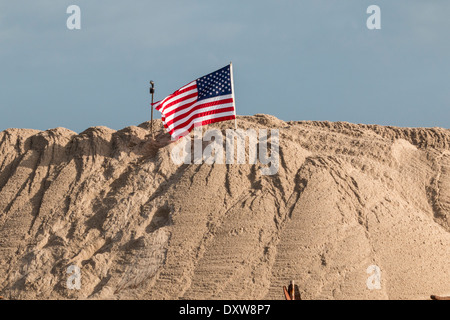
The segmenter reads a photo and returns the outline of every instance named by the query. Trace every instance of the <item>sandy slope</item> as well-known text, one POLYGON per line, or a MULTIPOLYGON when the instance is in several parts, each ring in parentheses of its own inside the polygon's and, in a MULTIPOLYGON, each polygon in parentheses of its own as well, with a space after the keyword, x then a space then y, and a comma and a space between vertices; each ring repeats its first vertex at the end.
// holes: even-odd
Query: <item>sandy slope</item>
MULTIPOLYGON (((0 133, 0 294, 8 299, 79 298, 134 299, 283 299, 282 286, 295 279, 303 299, 428 299, 430 294, 450 295, 450 131, 443 129, 403 128, 323 122, 284 122, 271 116, 258 115, 238 118, 240 128, 280 128, 280 166, 277 176, 262 176, 258 165, 185 164, 177 166, 170 160, 170 151, 173 146, 157 120, 158 133, 155 141, 149 138, 149 123, 116 131, 103 127, 91 128, 80 134, 61 128, 44 131, 10 129, 0 133), (67 269, 71 264, 81 267, 81 290, 67 290, 67 269), (368 290, 366 270, 372 264, 381 268, 381 290, 368 290)), ((225 130, 231 123, 225 122, 211 126, 225 130)))

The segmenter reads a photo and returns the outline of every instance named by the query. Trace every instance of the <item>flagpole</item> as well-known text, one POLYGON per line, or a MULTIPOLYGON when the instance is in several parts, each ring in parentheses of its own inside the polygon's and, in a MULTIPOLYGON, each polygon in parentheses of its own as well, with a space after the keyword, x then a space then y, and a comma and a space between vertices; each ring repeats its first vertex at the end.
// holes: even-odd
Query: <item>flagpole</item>
POLYGON ((151 132, 152 138, 154 137, 153 128, 153 109, 154 95, 155 91, 154 86, 154 82, 152 81, 150 81, 150 85, 151 85, 150 89, 150 93, 152 97, 151 98, 151 132))
POLYGON ((230 73, 231 77, 232 95, 234 105, 235 123, 235 130, 237 130, 237 122, 236 117, 237 119, 236 112, 236 105, 234 91, 233 71, 232 63, 231 61, 230 64, 230 73))

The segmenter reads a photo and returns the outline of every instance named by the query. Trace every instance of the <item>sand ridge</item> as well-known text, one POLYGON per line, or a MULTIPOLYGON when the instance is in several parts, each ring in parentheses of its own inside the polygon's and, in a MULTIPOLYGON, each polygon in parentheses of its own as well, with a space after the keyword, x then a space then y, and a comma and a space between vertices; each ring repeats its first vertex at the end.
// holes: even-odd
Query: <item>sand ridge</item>
MULTIPOLYGON (((279 128, 280 162, 278 173, 272 176, 260 175, 260 164, 174 164, 169 155, 173 146, 160 121, 155 121, 155 140, 150 139, 150 122, 116 131, 105 127, 92 127, 79 134, 63 128, 47 130, 8 129, 0 133, 0 296, 10 299, 284 299, 282 287, 294 280, 303 299, 427 299, 431 294, 450 296, 450 131, 442 128, 405 128, 313 121, 285 122, 269 115, 238 116, 238 126, 243 129, 279 128), (67 267, 77 265, 81 271, 81 290, 68 290, 67 267), (381 271, 381 289, 367 289, 367 267, 377 265, 381 271)), ((202 128, 230 129, 231 121, 202 128)))

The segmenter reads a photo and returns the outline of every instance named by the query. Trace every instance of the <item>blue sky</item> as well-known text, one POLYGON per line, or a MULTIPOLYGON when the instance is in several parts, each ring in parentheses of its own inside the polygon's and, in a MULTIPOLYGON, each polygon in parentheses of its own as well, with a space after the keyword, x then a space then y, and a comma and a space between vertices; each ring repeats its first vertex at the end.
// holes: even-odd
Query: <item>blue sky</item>
POLYGON ((157 101, 189 82, 233 62, 237 115, 250 115, 266 112, 284 120, 325 120, 413 127, 450 127, 450 36, 450 1, 382 0, 308 0, 246 1, 184 0, 177 1, 57 0, 0 0, 0 130, 12 127, 41 129, 64 127, 80 132, 91 126, 103 125, 115 129, 142 123, 150 118, 148 81, 155 80, 157 101), (81 8, 81 30, 67 30, 67 7, 73 3, 81 8), (367 7, 373 3, 381 8, 381 30, 367 30, 367 7))

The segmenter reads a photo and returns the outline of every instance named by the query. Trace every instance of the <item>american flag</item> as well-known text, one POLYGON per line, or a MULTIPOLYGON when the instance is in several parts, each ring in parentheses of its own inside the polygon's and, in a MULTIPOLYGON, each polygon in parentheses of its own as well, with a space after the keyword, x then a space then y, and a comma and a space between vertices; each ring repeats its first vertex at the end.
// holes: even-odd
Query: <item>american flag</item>
POLYGON ((190 132, 195 126, 199 126, 227 120, 231 120, 236 118, 233 87, 232 64, 227 66, 193 81, 184 86, 162 100, 152 104, 162 115, 162 120, 165 127, 173 138, 179 138, 184 136, 190 132))

